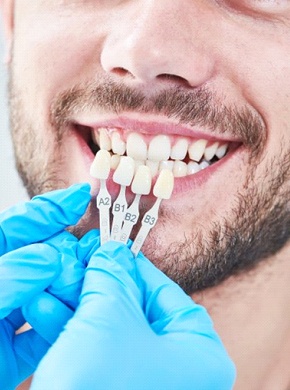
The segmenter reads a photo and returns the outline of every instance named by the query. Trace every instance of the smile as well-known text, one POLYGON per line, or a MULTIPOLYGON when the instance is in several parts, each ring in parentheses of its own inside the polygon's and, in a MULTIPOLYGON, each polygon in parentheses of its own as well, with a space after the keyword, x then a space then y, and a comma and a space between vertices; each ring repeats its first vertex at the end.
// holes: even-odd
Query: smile
POLYGON ((111 154, 111 168, 114 170, 118 167, 121 156, 128 156, 134 159, 136 169, 141 165, 145 165, 149 167, 151 172, 153 178, 163 169, 167 169, 171 170, 175 178, 183 177, 195 174, 224 158, 231 149, 236 148, 236 144, 230 142, 214 140, 208 140, 200 138, 194 138, 186 136, 170 135, 159 134, 155 135, 148 134, 117 128, 101 127, 92 129, 91 138, 88 144, 95 155, 98 150, 108 150, 111 154))

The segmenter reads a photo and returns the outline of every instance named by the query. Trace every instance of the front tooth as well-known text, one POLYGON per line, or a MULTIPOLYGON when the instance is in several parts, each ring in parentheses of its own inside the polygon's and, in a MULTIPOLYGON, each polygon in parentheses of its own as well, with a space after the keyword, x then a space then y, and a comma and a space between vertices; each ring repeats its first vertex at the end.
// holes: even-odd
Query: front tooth
POLYGON ((127 143, 127 155, 131 157, 136 160, 146 160, 147 156, 147 146, 141 135, 140 135, 136 133, 132 133, 128 136, 127 143))
POLYGON ((169 160, 164 160, 166 161, 161 161, 159 165, 159 172, 164 169, 171 170, 171 171, 173 170, 174 162, 175 161, 169 160))
POLYGON ((113 175, 113 181, 118 184, 125 186, 129 186, 131 183, 134 176, 135 166, 134 160, 130 157, 126 156, 122 156, 119 164, 113 175))
POLYGON ((187 153, 188 149, 188 141, 185 139, 179 139, 172 148, 171 151, 171 158, 174 160, 183 160, 185 157, 187 153))
POLYGON ((187 175, 187 164, 182 161, 175 161, 174 164, 173 169, 173 173, 175 177, 182 177, 187 175))
POLYGON ((136 194, 144 195, 148 195, 150 193, 152 184, 152 177, 151 173, 150 168, 144 165, 143 165, 138 168, 138 169, 133 180, 131 187, 132 192, 136 194))
POLYGON ((150 169, 152 176, 152 177, 156 176, 159 170, 159 162, 156 161, 146 160, 146 167, 147 165, 150 169))
POLYGON ((113 148, 112 147, 111 140, 108 134, 106 129, 100 129, 99 132, 99 145, 100 149, 106 150, 109 151, 113 148))
POLYGON ((189 147, 188 151, 190 159, 198 162, 200 161, 205 151, 207 141, 202 139, 192 143, 189 147))
POLYGON ((106 180, 108 177, 110 172, 111 160, 111 156, 109 152, 105 150, 99 150, 96 155, 92 164, 90 168, 90 173, 92 177, 102 180, 106 180))
POLYGON ((168 170, 165 169, 161 171, 153 188, 153 192, 154 196, 160 199, 170 199, 174 186, 174 177, 172 172, 168 170))
POLYGON ((220 159, 225 156, 228 146, 228 144, 224 144, 224 145, 219 146, 215 154, 216 154, 216 156, 220 159))
POLYGON ((99 130, 93 129, 92 134, 92 138, 93 142, 97 145, 99 145, 99 139, 100 137, 99 130))
POLYGON ((206 148, 204 154, 204 156, 205 160, 210 161, 214 156, 218 148, 219 144, 220 143, 216 142, 211 145, 207 147, 206 148))
POLYGON ((113 153, 120 155, 122 155, 124 154, 126 150, 126 146, 125 142, 121 139, 121 137, 119 133, 115 131, 112 135, 111 137, 112 147, 113 153))
POLYGON ((148 158, 149 160, 158 161, 168 160, 170 155, 171 149, 171 145, 169 137, 165 135, 158 135, 152 139, 149 145, 148 152, 148 158))

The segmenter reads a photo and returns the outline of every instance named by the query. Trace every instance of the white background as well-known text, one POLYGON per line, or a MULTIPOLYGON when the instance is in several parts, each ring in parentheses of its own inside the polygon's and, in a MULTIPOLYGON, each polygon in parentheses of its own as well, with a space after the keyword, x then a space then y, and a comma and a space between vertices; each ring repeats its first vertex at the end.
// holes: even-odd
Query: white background
POLYGON ((0 211, 20 201, 27 200, 28 198, 20 180, 18 177, 15 167, 13 152, 8 126, 8 120, 7 99, 6 92, 7 80, 6 67, 4 63, 5 49, 1 17, 0 20, 0 136, 1 134, 0 143, 0 211))

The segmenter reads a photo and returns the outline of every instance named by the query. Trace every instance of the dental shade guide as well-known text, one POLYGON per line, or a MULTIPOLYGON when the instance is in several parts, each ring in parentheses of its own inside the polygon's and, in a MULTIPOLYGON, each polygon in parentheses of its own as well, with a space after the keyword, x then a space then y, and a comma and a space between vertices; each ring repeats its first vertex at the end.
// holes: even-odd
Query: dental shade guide
POLYGON ((132 183, 131 188, 131 192, 135 193, 135 197, 132 203, 125 214, 125 218, 124 222, 120 236, 120 240, 119 241, 126 244, 129 238, 134 225, 137 223, 139 216, 139 207, 140 199, 142 195, 148 195, 151 190, 152 178, 150 168, 144 165, 140 165, 137 170, 132 183))
POLYGON ((100 234, 101 246, 105 243, 110 240, 110 214, 111 200, 111 196, 107 189, 106 182, 110 172, 110 166, 111 156, 109 152, 105 150, 99 150, 96 155, 93 163, 90 170, 90 175, 100 180, 100 189, 96 199, 96 204, 99 211, 99 220, 100 234))
POLYGON ((113 204, 112 212, 114 217, 113 218, 111 233, 111 240, 116 241, 120 241, 120 234, 124 218, 127 211, 128 206, 126 198, 126 187, 130 185, 132 181, 134 175, 135 165, 134 160, 130 157, 126 156, 122 156, 119 164, 113 175, 113 181, 121 186, 120 191, 118 196, 113 204))
POLYGON ((174 178, 173 173, 169 170, 165 169, 161 171, 153 189, 153 193, 157 198, 154 204, 150 210, 145 214, 142 220, 141 227, 132 245, 131 250, 135 257, 137 256, 146 238, 150 231, 155 225, 157 221, 158 217, 158 213, 161 202, 164 199, 170 199, 173 190, 174 182, 174 178))

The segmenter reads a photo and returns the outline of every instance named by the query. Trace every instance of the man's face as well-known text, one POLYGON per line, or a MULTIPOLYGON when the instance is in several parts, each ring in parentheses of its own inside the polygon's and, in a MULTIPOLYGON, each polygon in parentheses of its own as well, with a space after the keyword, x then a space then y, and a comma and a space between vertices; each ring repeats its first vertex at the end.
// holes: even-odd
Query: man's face
MULTIPOLYGON (((162 150, 168 142, 172 151, 176 144, 187 145, 184 158, 184 147, 176 147, 182 163, 175 163, 176 180, 172 199, 163 202, 158 223, 147 239, 143 250, 152 261, 189 292, 216 284, 234 272, 241 270, 278 251, 288 238, 290 219, 288 208, 290 152, 290 1, 222 0, 128 0, 97 1, 71 0, 15 0, 12 57, 10 68, 10 95, 11 121, 18 167, 30 195, 78 182, 89 181, 96 196, 98 184, 88 173, 97 147, 92 146, 93 132, 99 140, 99 130, 113 138, 120 137, 126 144, 131 133, 141 134, 140 145, 148 145, 159 134, 166 136, 155 150, 162 150), (210 160, 210 166, 199 171, 205 158, 210 160), (210 156, 218 147, 220 151, 219 158, 210 156)), ((79 235, 97 224, 97 212, 93 203, 89 213, 78 230, 79 235)), ((142 211, 146 211, 154 200, 150 195, 142 200, 142 211)), ((117 197, 118 187, 109 180, 108 187, 113 197, 117 197)), ((133 141, 129 148, 138 148, 133 141)), ((116 149, 124 145, 117 141, 116 149)))

